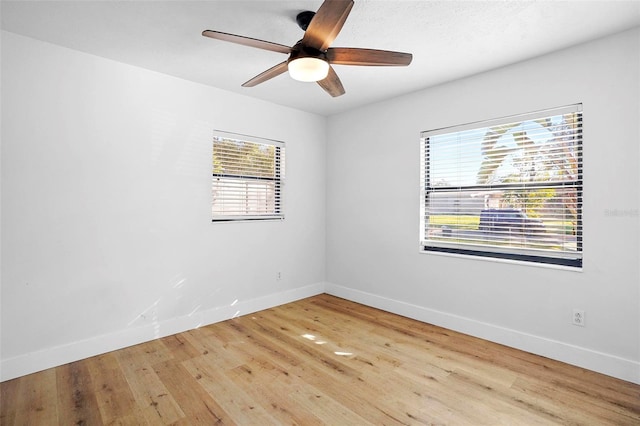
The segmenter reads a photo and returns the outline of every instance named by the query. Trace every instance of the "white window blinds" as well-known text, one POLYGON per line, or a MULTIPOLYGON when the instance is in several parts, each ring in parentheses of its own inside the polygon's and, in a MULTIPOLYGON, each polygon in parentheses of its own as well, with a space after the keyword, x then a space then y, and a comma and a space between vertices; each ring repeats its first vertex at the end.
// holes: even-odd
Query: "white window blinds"
POLYGON ((578 267, 582 265, 582 106, 578 104, 534 113, 424 132, 421 136, 421 250, 510 259, 578 267))
POLYGON ((283 197, 285 146, 282 142, 223 132, 215 132, 213 140, 212 218, 216 221, 270 219, 283 219, 283 197))

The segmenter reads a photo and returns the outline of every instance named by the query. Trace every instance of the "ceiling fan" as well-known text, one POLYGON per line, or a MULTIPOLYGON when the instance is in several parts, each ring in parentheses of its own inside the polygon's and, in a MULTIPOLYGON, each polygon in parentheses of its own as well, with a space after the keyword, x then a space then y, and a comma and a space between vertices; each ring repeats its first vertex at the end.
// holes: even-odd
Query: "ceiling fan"
POLYGON ((305 11, 298 14, 296 18, 297 23, 304 32, 303 38, 292 47, 253 38, 211 30, 204 30, 202 36, 290 55, 288 59, 263 72, 244 83, 242 87, 253 87, 277 76, 288 70, 291 77, 297 80, 317 83, 331 96, 336 97, 345 93, 342 83, 331 65, 382 66, 408 66, 412 60, 412 54, 407 53, 372 49, 329 47, 335 39, 342 28, 354 4, 353 0, 325 0, 317 12, 305 11))

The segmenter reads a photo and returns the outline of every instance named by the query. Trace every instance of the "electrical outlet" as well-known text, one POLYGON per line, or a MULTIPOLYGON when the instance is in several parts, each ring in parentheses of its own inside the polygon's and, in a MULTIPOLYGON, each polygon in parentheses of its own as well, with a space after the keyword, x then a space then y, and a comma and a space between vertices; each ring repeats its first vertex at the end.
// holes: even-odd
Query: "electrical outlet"
POLYGON ((282 279, 282 274, 279 270, 277 273, 276 271, 276 280, 279 281, 282 279))
POLYGON ((575 325, 584 327, 585 325, 585 314, 584 310, 576 309, 574 307, 573 311, 572 320, 573 325, 575 325))

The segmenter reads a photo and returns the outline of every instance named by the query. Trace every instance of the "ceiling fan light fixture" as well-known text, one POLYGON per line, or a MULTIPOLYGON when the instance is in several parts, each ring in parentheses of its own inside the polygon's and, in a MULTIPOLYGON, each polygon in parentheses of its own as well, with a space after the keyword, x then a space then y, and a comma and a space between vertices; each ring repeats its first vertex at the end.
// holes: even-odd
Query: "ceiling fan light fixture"
POLYGON ((288 70, 291 77, 296 80, 304 82, 314 82, 322 80, 327 77, 329 70, 329 63, 324 59, 313 57, 299 57, 288 62, 288 70))
POLYGON ((412 55, 408 53, 362 48, 336 48, 330 47, 342 28, 354 4, 354 0, 324 0, 316 12, 306 11, 299 13, 296 18, 296 22, 304 32, 303 38, 291 47, 263 40, 211 30, 203 30, 202 35, 210 38, 289 55, 288 59, 275 65, 242 84, 242 87, 252 87, 265 82, 288 71, 292 79, 305 82, 317 82, 322 89, 334 98, 345 94, 344 88, 332 65, 379 66, 406 66, 411 63, 412 55))

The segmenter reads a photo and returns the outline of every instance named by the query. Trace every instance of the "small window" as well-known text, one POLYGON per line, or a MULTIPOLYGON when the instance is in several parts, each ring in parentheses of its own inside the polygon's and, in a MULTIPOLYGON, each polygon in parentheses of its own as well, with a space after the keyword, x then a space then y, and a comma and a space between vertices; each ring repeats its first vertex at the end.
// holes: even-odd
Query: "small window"
POLYGON ((269 140, 230 133, 216 132, 213 139, 213 152, 212 215, 213 221, 283 219, 283 196, 285 147, 283 142, 269 140))
POLYGON ((582 267, 582 108, 580 104, 566 107, 488 121, 423 132, 421 136, 421 249, 426 252, 439 252, 560 265, 578 268, 582 267))

